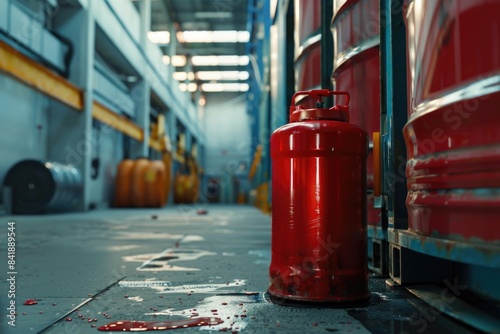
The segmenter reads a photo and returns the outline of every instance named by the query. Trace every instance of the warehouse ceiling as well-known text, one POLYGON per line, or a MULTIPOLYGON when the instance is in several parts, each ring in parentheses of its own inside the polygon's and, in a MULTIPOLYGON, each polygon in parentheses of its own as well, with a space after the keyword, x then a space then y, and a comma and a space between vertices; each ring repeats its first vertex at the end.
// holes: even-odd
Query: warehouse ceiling
MULTIPOLYGON (((205 83, 246 83, 248 76, 247 65, 249 61, 246 53, 249 36, 247 25, 248 17, 248 0, 152 0, 151 32, 169 31, 173 24, 177 32, 176 56, 186 56, 170 60, 174 66, 178 64, 183 65, 182 59, 187 59, 187 65, 176 67, 177 74, 176 78, 182 82, 193 82, 199 86, 205 83)), ((164 53, 168 55, 169 45, 159 43, 164 53)), ((240 91, 245 90, 240 86, 240 91)))

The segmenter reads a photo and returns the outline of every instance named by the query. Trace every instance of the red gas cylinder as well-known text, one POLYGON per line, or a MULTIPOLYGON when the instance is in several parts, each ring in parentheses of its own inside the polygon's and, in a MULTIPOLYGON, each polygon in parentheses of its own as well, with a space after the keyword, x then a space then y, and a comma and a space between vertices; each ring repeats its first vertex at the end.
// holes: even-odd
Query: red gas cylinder
POLYGON ((298 92, 293 96, 290 111, 290 123, 281 127, 274 132, 271 139, 272 177, 272 256, 270 268, 270 286, 267 292, 276 297, 301 301, 324 302, 336 302, 360 300, 369 298, 368 283, 366 221, 366 163, 368 152, 368 137, 366 132, 358 126, 349 123, 349 94, 345 92, 324 90, 313 90, 306 92, 298 92), (336 105, 328 109, 323 107, 322 97, 333 95, 346 95, 347 105, 336 105), (295 106, 296 98, 303 95, 317 100, 317 108, 311 109, 295 106))

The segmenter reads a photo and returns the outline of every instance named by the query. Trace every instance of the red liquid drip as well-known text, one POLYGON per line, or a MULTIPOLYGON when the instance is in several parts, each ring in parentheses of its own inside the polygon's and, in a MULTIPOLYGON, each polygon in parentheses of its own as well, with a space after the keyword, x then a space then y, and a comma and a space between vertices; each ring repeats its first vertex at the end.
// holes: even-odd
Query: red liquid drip
POLYGON ((197 214, 200 215, 204 215, 208 213, 208 211, 206 210, 201 209, 197 211, 197 214))
POLYGON ((25 305, 34 305, 39 303, 35 300, 33 299, 29 299, 25 301, 24 304, 25 305))
POLYGON ((201 317, 198 318, 178 320, 159 322, 128 321, 127 320, 114 322, 100 327, 97 329, 100 331, 139 331, 164 330, 184 328, 190 327, 205 326, 216 325, 224 322, 221 318, 207 317, 201 317))

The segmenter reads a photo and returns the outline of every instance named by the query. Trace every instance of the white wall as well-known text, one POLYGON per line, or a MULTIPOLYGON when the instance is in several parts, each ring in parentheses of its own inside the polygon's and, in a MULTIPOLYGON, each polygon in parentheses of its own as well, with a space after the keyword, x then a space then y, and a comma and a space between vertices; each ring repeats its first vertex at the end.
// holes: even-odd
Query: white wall
POLYGON ((232 94, 234 93, 215 93, 207 95, 207 102, 205 107, 204 120, 205 131, 207 139, 205 153, 206 175, 212 175, 216 174, 221 175, 242 161, 246 163, 248 168, 250 156, 249 156, 251 140, 250 120, 246 110, 246 93, 232 94))

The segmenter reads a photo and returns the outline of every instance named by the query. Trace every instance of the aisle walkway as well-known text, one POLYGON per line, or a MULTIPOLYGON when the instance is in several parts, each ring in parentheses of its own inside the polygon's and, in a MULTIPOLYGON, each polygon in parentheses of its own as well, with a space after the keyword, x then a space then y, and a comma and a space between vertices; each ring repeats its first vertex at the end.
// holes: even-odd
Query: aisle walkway
MULTIPOLYGON (((157 210, 114 210, 96 211, 84 214, 2 217, 0 253, 6 259, 7 220, 16 221, 16 327, 9 326, 5 316, 8 300, 9 283, 3 278, 1 285, 2 333, 99 333, 98 327, 121 320, 129 320, 159 322, 178 319, 205 318, 197 322, 223 322, 212 326, 182 327, 191 323, 181 321, 174 333, 225 330, 246 333, 402 333, 418 333, 427 332, 454 333, 466 331, 418 300, 401 288, 387 288, 384 278, 372 277, 370 284, 372 295, 368 303, 348 307, 314 308, 272 304, 266 294, 270 256, 270 218, 251 207, 235 206, 207 206, 207 214, 198 214, 196 208, 186 206, 157 210), (37 304, 27 306, 22 303, 29 299, 35 299, 37 304)), ((7 261, 3 260, 2 276, 6 273, 7 261)), ((155 327, 169 326, 161 323, 155 327)))

